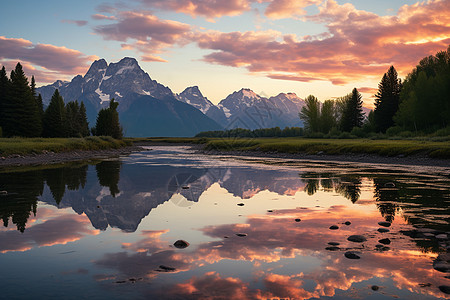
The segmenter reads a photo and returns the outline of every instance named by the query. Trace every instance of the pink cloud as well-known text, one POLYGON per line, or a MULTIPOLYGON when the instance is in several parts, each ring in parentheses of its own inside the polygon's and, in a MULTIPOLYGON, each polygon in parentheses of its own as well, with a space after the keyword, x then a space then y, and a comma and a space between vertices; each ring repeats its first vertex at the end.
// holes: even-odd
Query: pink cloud
POLYGON ((162 49, 172 46, 176 44, 183 45, 188 42, 187 37, 190 33, 191 29, 190 25, 175 21, 167 20, 162 20, 148 12, 143 12, 123 11, 117 16, 117 20, 114 24, 102 25, 95 27, 94 32, 100 35, 106 40, 113 40, 127 42, 121 45, 125 49, 136 49, 144 54, 143 61, 155 61, 164 62, 165 60, 152 54, 162 52, 162 49))
POLYGON ((272 19, 278 19, 291 17, 297 15, 305 15, 306 13, 305 8, 312 5, 316 5, 320 4, 323 0, 274 0, 270 1, 263 1, 266 2, 270 2, 270 3, 265 12, 266 16, 272 19))
POLYGON ((304 18, 320 23, 326 23, 329 32, 313 37, 309 36, 299 40, 291 35, 283 35, 278 32, 256 31, 224 33, 215 31, 197 32, 193 38, 200 48, 214 50, 203 58, 206 62, 235 67, 245 67, 252 73, 263 74, 271 78, 300 81, 325 80, 337 85, 349 83, 362 78, 376 80, 393 64, 403 77, 411 71, 421 58, 445 49, 450 42, 450 6, 446 5, 446 1, 436 0, 409 6, 403 6, 396 16, 381 16, 357 9, 350 3, 339 5, 335 0, 328 0, 319 7, 319 14, 304 18))
POLYGON ((240 15, 241 13, 251 10, 250 3, 254 1, 244 0, 229 0, 225 1, 219 0, 141 0, 141 2, 150 7, 165 10, 171 10, 191 15, 192 16, 202 16, 211 19, 223 16, 231 16, 240 15))
POLYGON ((82 26, 88 25, 87 24, 88 22, 84 20, 68 20, 67 19, 60 21, 63 23, 74 24, 81 27, 82 26))
POLYGON ((79 51, 63 47, 46 44, 34 44, 30 41, 23 39, 0 37, 0 64, 12 69, 15 64, 20 61, 25 67, 26 74, 34 74, 38 82, 45 82, 44 78, 49 79, 59 75, 59 79, 65 75, 81 74, 86 72, 91 62, 98 58, 95 56, 87 56, 79 51))
POLYGON ((93 19, 98 20, 115 20, 118 19, 114 16, 108 16, 101 14, 95 14, 91 16, 93 19))
POLYGON ((96 235, 100 231, 91 229, 90 220, 86 217, 75 215, 56 215, 42 223, 36 224, 29 227, 22 233, 15 231, 0 231, 0 238, 3 242, 0 246, 0 253, 4 253, 14 251, 26 251, 35 247, 50 246, 58 244, 66 244, 70 242, 76 241, 87 235, 96 235))

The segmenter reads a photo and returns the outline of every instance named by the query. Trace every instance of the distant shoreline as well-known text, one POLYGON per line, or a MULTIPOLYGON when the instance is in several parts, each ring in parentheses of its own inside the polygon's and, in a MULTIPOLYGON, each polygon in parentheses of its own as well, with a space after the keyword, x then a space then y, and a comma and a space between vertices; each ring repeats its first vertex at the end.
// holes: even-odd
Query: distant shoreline
POLYGON ((2 167, 40 165, 47 165, 77 161, 101 159, 120 156, 121 155, 128 155, 134 152, 138 152, 144 150, 141 147, 133 145, 116 149, 86 150, 74 150, 63 152, 53 152, 49 151, 44 153, 36 154, 28 154, 22 155, 14 154, 0 159, 0 172, 2 167))
POLYGON ((144 150, 143 146, 189 146, 199 154, 204 155, 218 155, 257 158, 268 158, 291 159, 298 161, 305 160, 327 162, 353 163, 399 165, 406 166, 423 166, 449 168, 450 173, 450 159, 442 159, 432 158, 419 154, 407 156, 383 156, 375 154, 338 154, 334 155, 324 154, 291 153, 275 152, 267 152, 255 150, 234 150, 230 151, 212 150, 205 150, 203 144, 159 142, 142 141, 133 145, 116 149, 88 150, 79 150, 63 152, 47 152, 39 154, 11 155, 0 159, 0 167, 39 165, 48 165, 76 161, 102 159, 126 155, 144 150))
POLYGON ((372 164, 376 166, 378 164, 412 166, 423 166, 448 168, 450 173, 450 160, 431 158, 424 155, 398 156, 384 156, 373 154, 339 154, 335 155, 321 154, 291 153, 254 151, 230 151, 204 150, 198 149, 198 145, 194 145, 194 149, 197 149, 199 154, 208 155, 217 155, 234 156, 256 158, 277 158, 281 159, 306 160, 319 161, 324 162, 357 163, 372 164))

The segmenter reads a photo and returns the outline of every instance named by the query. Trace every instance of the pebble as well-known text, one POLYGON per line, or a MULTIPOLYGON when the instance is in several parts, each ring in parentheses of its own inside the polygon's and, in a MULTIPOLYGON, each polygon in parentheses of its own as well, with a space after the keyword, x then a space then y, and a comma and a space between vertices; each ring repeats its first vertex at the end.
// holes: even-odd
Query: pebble
POLYGON ((390 227, 391 225, 391 223, 390 222, 382 221, 377 223, 379 224, 378 225, 385 227, 390 227))
POLYGON ((244 206, 246 204, 242 203, 238 203, 237 205, 240 206, 244 206))
POLYGON ((450 294, 450 286, 444 285, 440 286, 439 285, 439 290, 446 294, 450 294))
POLYGON ((241 237, 245 237, 248 235, 245 233, 236 233, 236 236, 241 237))
POLYGON ((336 230, 340 228, 336 225, 333 225, 328 228, 331 230, 336 230))
POLYGON ((352 235, 347 238, 348 241, 357 242, 359 243, 367 241, 367 240, 364 236, 360 235, 352 235))
POLYGON ((156 271, 158 271, 171 272, 176 270, 177 269, 173 267, 169 267, 164 265, 160 265, 159 268, 161 269, 156 271))
POLYGON ((187 241, 181 240, 177 240, 173 245, 177 248, 182 249, 186 248, 190 245, 187 241))
POLYGON ((296 221, 294 222, 300 222, 302 220, 298 218, 294 220, 296 221))
POLYGON ((352 224, 351 223, 350 221, 347 221, 343 223, 348 226, 352 224))
POLYGON ((340 248, 335 246, 328 246, 330 247, 326 247, 325 250, 332 251, 336 251, 340 250, 340 248))
POLYGON ((349 251, 345 253, 344 256, 349 259, 360 259, 360 256, 356 254, 358 253, 352 251, 349 251))
POLYGON ((391 242, 389 238, 384 238, 386 239, 382 239, 378 241, 380 243, 385 245, 389 245, 391 242))

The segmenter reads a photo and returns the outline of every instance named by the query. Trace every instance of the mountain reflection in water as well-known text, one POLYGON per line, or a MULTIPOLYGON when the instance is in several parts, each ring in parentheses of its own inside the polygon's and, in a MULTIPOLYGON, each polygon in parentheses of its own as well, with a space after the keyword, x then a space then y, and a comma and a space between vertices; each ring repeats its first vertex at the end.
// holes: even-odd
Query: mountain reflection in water
POLYGON ((116 159, 34 168, 0 173, 0 213, 4 227, 0 231, 0 262, 5 265, 0 276, 5 297, 26 298, 26 288, 21 296, 16 293, 20 286, 17 276, 28 282, 35 295, 86 297, 101 295, 113 299, 133 298, 184 299, 270 299, 351 298, 450 299, 449 290, 450 179, 440 173, 414 174, 400 170, 381 170, 367 167, 306 162, 291 167, 229 159, 198 156, 181 147, 155 147, 151 150, 116 159), (32 263, 42 272, 20 273, 23 264, 37 255, 41 258, 32 263), (56 275, 68 280, 63 289, 57 284, 39 279, 56 275), (178 249, 172 245, 179 238, 191 243, 186 249, 178 249), (346 239, 352 235, 361 235, 367 240, 357 244, 346 239), (360 259, 348 259, 345 254, 350 252, 360 259), (75 287, 82 283, 86 288, 82 290, 75 287))

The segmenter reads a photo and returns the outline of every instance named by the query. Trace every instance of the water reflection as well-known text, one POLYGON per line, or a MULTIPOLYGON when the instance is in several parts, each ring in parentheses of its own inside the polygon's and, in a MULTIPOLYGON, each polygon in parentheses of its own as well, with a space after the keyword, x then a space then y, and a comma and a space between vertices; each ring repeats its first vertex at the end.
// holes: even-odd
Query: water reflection
MULTIPOLYGON (((72 279, 77 276, 84 286, 92 285, 92 289, 110 292, 111 299, 140 298, 177 299, 255 299, 286 298, 305 299, 327 297, 342 299, 354 298, 449 299, 446 287, 450 285, 449 272, 449 179, 439 174, 414 174, 396 170, 392 171, 347 167, 327 166, 305 163, 300 167, 282 167, 263 164, 249 164, 234 160, 199 157, 182 151, 158 149, 124 158, 85 163, 77 163, 45 169, 0 173, 0 190, 7 191, 0 196, 0 212, 4 225, 0 232, 0 260, 7 263, 8 254, 17 253, 16 260, 37 253, 43 257, 40 268, 55 259, 71 266, 58 272, 72 279), (178 239, 186 239, 191 245, 185 249, 178 249, 172 245, 178 239), (367 241, 357 243, 347 240, 350 235, 362 235, 367 241), (55 256, 53 247, 60 247, 57 254, 72 255, 70 260, 55 256), (349 259, 344 254, 351 250, 361 259, 349 259)), ((14 283, 13 276, 0 272, 0 278, 10 284, 14 283)))

